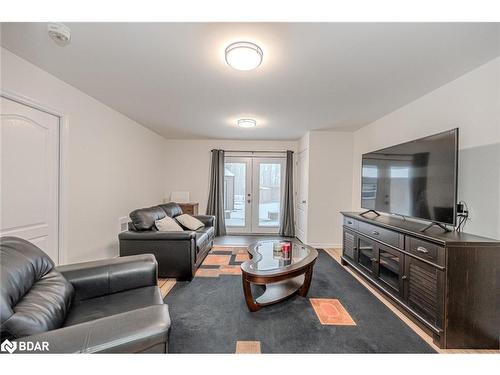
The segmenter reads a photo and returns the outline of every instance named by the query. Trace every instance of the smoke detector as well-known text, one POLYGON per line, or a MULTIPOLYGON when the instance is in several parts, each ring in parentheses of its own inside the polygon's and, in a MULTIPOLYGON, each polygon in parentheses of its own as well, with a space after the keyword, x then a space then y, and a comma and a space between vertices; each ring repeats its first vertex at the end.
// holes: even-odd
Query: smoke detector
POLYGON ((70 28, 60 23, 48 23, 47 30, 48 34, 54 42, 58 45, 62 47, 68 45, 70 42, 71 36, 71 32, 70 28))

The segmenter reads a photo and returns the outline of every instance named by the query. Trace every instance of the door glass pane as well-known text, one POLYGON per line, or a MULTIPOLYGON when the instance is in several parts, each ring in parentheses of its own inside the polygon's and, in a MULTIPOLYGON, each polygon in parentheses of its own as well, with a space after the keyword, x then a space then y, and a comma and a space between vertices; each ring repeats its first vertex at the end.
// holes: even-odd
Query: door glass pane
POLYGON ((374 258, 374 249, 373 244, 360 238, 359 240, 358 259, 358 263, 363 266, 370 271, 372 271, 372 258, 374 258))
POLYGON ((259 215, 258 226, 276 227, 279 226, 281 197, 281 163, 260 163, 259 174, 259 215))
POLYGON ((227 226, 245 227, 245 211, 246 207, 245 203, 246 195, 246 163, 234 163, 229 162, 225 163, 224 180, 224 198, 225 220, 227 226))
POLYGON ((379 248, 379 257, 380 255, 379 264, 379 278, 384 281, 395 289, 399 291, 400 264, 399 256, 393 254, 389 252, 379 248))

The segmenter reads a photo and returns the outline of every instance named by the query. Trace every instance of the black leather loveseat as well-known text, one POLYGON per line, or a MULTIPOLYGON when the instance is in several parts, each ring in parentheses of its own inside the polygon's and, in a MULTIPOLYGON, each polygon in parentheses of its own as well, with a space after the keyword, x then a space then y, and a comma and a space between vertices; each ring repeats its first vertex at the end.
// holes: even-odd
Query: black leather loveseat
POLYGON ((32 243, 16 237, 4 237, 0 239, 1 281, 0 308, 2 342, 11 341, 8 347, 22 353, 24 348, 33 348, 32 352, 55 353, 163 353, 167 352, 170 321, 168 306, 164 304, 157 283, 157 264, 152 254, 81 263, 57 267, 47 255, 32 243))
POLYGON ((174 218, 184 212, 176 202, 171 202, 153 207, 138 209, 130 213, 129 231, 119 233, 120 251, 121 256, 149 253, 154 254, 158 262, 159 277, 174 278, 181 280, 192 280, 196 271, 212 247, 215 234, 215 216, 207 215, 198 215, 194 216, 205 225, 196 231, 186 229, 182 232, 161 232, 156 229, 155 220, 159 220, 167 216, 174 218))

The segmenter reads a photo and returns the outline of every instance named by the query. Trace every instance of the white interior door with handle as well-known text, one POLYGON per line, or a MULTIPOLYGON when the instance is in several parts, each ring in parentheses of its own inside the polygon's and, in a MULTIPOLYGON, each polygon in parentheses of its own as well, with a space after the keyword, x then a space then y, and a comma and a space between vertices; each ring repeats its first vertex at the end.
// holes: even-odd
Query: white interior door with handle
POLYGON ((59 117, 2 97, 1 102, 1 218, 0 236, 17 236, 32 242, 44 251, 58 264, 58 217, 59 195, 59 117))
POLYGON ((296 235, 298 239, 305 243, 307 242, 307 233, 308 197, 308 150, 304 150, 298 154, 296 163, 297 168, 296 201, 295 200, 296 208, 296 219, 295 223, 296 235))

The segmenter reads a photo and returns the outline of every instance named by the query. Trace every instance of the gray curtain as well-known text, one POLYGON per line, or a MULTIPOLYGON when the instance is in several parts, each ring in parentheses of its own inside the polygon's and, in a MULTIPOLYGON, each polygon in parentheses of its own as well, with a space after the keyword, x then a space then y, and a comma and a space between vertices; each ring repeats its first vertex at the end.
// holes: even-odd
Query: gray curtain
POLYGON ((221 236, 226 234, 226 230, 224 214, 224 150, 212 150, 211 167, 211 176, 209 196, 206 212, 207 215, 213 215, 216 217, 215 232, 216 236, 221 236))
POLYGON ((282 200, 281 205, 282 210, 281 213, 279 234, 282 236, 291 237, 295 237, 294 218, 293 186, 293 151, 288 150, 286 154, 285 182, 282 200))

